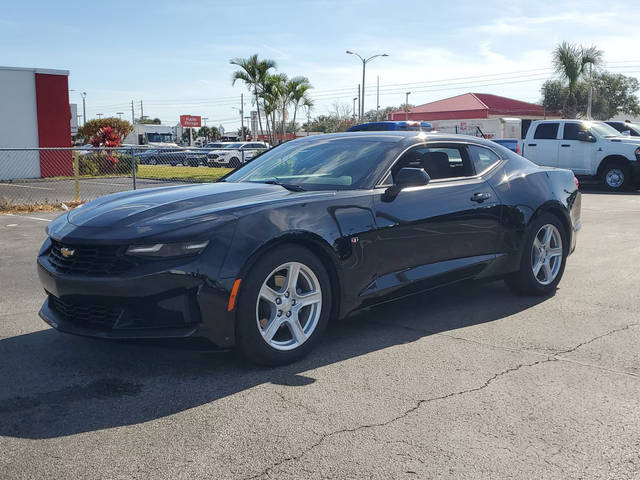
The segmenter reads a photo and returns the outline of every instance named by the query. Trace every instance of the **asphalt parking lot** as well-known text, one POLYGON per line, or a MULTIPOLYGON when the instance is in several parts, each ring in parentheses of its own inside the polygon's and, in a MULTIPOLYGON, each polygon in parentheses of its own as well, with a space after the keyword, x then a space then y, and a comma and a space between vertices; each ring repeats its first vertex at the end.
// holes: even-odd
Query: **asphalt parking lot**
POLYGON ((422 478, 615 479, 640 478, 640 237, 640 194, 584 194, 583 199, 583 227, 557 293, 549 298, 516 297, 500 282, 452 287, 387 305, 331 326, 321 346, 300 363, 275 369, 259 368, 237 359, 233 354, 181 349, 169 346, 112 343, 63 335, 47 327, 36 315, 44 297, 35 273, 35 258, 51 213, 0 217, 0 477, 11 479, 54 478, 281 479, 360 478, 422 478))

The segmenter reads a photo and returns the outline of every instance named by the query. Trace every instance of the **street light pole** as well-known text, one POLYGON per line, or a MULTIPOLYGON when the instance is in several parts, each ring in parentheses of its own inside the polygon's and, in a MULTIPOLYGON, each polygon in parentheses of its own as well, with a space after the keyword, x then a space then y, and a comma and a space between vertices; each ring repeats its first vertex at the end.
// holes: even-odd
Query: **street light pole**
POLYGON ((410 92, 406 92, 405 107, 405 120, 408 120, 409 118, 408 113, 409 115, 409 109, 408 105, 409 105, 408 101, 409 95, 412 93, 410 92))
POLYGON ((103 115, 103 113, 97 113, 96 116, 100 119, 103 115))
POLYGON ((116 112, 117 116, 118 114, 119 116, 120 121, 122 118, 122 114, 123 116, 124 112, 116 112))
POLYGON ((385 53, 383 54, 377 54, 365 59, 357 53, 347 49, 346 53, 349 54, 356 55, 362 62, 362 81, 361 94, 360 92, 361 98, 361 102, 359 106, 360 112, 360 120, 364 114, 364 107, 365 85, 365 76, 366 64, 370 61, 378 57, 386 57, 389 55, 385 53))
POLYGON ((353 100, 353 116, 352 114, 354 121, 356 118, 356 100, 358 100, 358 97, 354 97, 353 100))

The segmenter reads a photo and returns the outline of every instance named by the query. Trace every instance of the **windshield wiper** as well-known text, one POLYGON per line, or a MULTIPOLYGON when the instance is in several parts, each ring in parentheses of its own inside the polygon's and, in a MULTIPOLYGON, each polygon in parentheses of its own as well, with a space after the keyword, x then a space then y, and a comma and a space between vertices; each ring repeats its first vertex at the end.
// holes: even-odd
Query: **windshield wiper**
POLYGON ((265 180, 265 181, 258 182, 261 183, 277 185, 278 185, 290 191, 299 192, 306 191, 304 188, 299 185, 295 184, 283 183, 277 180, 265 180))

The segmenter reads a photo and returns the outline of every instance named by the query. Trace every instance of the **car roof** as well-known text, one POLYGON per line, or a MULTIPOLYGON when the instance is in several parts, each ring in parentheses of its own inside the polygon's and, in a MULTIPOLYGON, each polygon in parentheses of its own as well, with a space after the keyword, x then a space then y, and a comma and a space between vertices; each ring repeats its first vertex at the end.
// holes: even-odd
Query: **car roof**
POLYGON ((343 132, 315 135, 297 138, 292 142, 312 142, 318 140, 344 138, 364 138, 377 141, 411 145, 411 144, 418 143, 439 141, 444 142, 470 142, 487 145, 491 147, 496 144, 489 140, 478 137, 466 135, 435 132, 407 131, 357 131, 353 132, 343 132))

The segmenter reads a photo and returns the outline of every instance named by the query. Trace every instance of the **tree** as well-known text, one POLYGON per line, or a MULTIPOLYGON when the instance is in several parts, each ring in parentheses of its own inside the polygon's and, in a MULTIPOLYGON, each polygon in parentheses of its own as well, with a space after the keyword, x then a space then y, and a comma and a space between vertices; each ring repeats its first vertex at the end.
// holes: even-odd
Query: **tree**
POLYGON ((276 68, 276 62, 269 59, 259 60, 258 55, 255 54, 247 58, 235 58, 230 60, 230 64, 240 66, 240 70, 235 71, 232 76, 232 86, 238 80, 243 81, 249 90, 254 96, 258 116, 259 128, 262 134, 262 126, 260 112, 260 104, 259 97, 261 89, 265 82, 270 70, 276 68))
POLYGON ((105 127, 109 127, 113 129, 113 134, 118 137, 120 145, 126 136, 133 131, 133 126, 128 121, 113 117, 106 117, 108 118, 94 119, 86 122, 83 126, 79 128, 79 132, 89 143, 93 138, 97 136, 101 129, 105 127))
POLYGON ((307 77, 298 76, 288 80, 286 87, 290 100, 294 108, 294 112, 292 122, 293 128, 293 132, 295 135, 295 130, 297 111, 301 106, 308 108, 313 107, 313 102, 309 96, 308 91, 313 88, 307 77))
POLYGON ((197 133, 197 137, 204 137, 209 140, 212 136, 212 131, 210 127, 204 126, 199 129, 197 133))
POLYGON ((147 116, 136 119, 135 122, 137 124, 152 124, 159 125, 161 124, 161 120, 157 117, 152 119, 148 117, 145 117, 147 116))
MULTIPOLYGON (((628 114, 632 116, 640 115, 640 105, 635 93, 640 87, 638 80, 633 77, 629 77, 619 74, 613 74, 605 71, 594 74, 593 79, 593 87, 592 118, 599 120, 606 120, 618 114, 628 114)), ((542 104, 547 111, 554 112, 562 111, 565 105, 569 94, 568 87, 558 80, 549 80, 543 84, 541 89, 542 97, 542 104)), ((577 83, 574 93, 576 118, 586 118, 587 114, 589 91, 589 84, 585 81, 577 83)))
POLYGON ((182 141, 185 142, 189 143, 191 139, 196 139, 197 137, 197 130, 194 128, 186 128, 183 130, 182 137, 182 141), (191 131, 191 136, 190 134, 191 131))
POLYGON ((567 82, 567 93, 563 107, 563 113, 566 118, 576 118, 577 112, 577 103, 576 94, 578 87, 580 81, 593 75, 593 70, 602 64, 603 58, 602 52, 593 46, 587 48, 566 42, 564 42, 557 46, 553 53, 552 61, 555 72, 559 75, 561 79, 567 82))
POLYGON ((250 129, 246 126, 243 127, 238 129, 237 134, 239 139, 247 139, 248 137, 251 133, 250 129))

